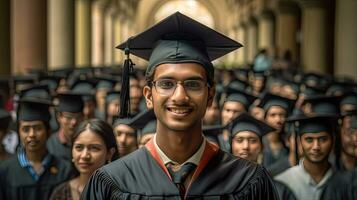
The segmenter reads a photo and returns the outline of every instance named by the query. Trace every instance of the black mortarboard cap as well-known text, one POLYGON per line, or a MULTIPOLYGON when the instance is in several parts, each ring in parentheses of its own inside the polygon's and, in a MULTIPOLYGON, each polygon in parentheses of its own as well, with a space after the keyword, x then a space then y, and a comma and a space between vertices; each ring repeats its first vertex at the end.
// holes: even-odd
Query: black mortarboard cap
POLYGON ((13 86, 15 90, 15 92, 19 92, 24 89, 31 87, 36 81, 36 77, 34 76, 24 76, 20 75, 18 76, 14 76, 13 79, 13 86))
POLYGON ((150 109, 142 111, 136 115, 132 118, 132 123, 131 123, 134 128, 138 129, 142 129, 148 122, 156 119, 156 117, 153 109, 150 109))
POLYGON ((8 128, 11 121, 11 116, 9 112, 1 108, 0 109, 0 129, 4 130, 8 128))
POLYGON ((65 92, 63 93, 59 93, 57 96, 59 100, 57 108, 58 111, 62 112, 79 113, 83 112, 84 103, 81 95, 73 93, 74 92, 65 92))
POLYGON ((142 136, 146 134, 151 134, 156 133, 157 120, 155 119, 156 120, 152 120, 147 123, 143 128, 141 132, 141 136, 142 136))
POLYGON ((76 81, 72 87, 71 91, 74 93, 82 95, 82 98, 84 102, 93 101, 95 101, 94 94, 95 93, 94 88, 95 83, 91 81, 87 80, 78 80, 77 83, 76 81))
POLYGON ((25 98, 29 99, 31 98, 35 100, 38 99, 42 99, 51 100, 51 95, 49 90, 48 85, 40 84, 42 85, 36 85, 26 89, 22 90, 21 90, 20 94, 20 98, 25 98))
POLYGON ((355 105, 357 106, 357 92, 353 91, 349 91, 351 92, 347 92, 342 96, 340 104, 342 105, 346 104, 350 104, 355 105))
POLYGON ((286 110, 289 114, 291 112, 294 107, 295 101, 296 100, 293 100, 276 95, 270 93, 266 93, 262 98, 261 101, 258 106, 263 108, 266 112, 271 106, 279 106, 286 110))
POLYGON ((272 127, 261 121, 246 113, 243 113, 238 116, 231 122, 230 127, 231 136, 233 137, 238 133, 244 131, 250 131, 256 133, 260 138, 267 134, 276 130, 272 127))
POLYGON ((192 62, 201 64, 205 69, 209 77, 213 77, 214 73, 214 69, 211 61, 216 59, 242 46, 241 44, 210 28, 178 12, 176 12, 145 31, 135 36, 130 38, 125 42, 119 45, 117 48, 124 50, 127 57, 123 67, 122 96, 121 115, 128 115, 129 87, 129 81, 126 79, 133 65, 129 57, 130 53, 144 59, 149 61, 146 73, 152 72, 155 67, 161 64, 168 63, 183 63, 192 62))
POLYGON ((304 103, 310 103, 311 105, 312 113, 319 114, 328 114, 339 115, 340 113, 340 109, 339 109, 341 97, 337 96, 316 95, 309 97, 305 98, 304 103))
POLYGON ((20 121, 20 120, 27 121, 38 121, 36 120, 45 121, 49 121, 51 117, 49 110, 49 108, 51 104, 51 102, 46 100, 39 100, 29 99, 23 98, 23 99, 19 101, 19 106, 17 112, 17 120, 20 121))
POLYGON ((115 78, 109 77, 96 77, 98 80, 96 87, 96 89, 102 89, 100 88, 110 89, 108 90, 113 89, 113 88, 115 85, 117 81, 117 80, 113 79, 115 78))
POLYGON ((226 86, 226 90, 228 90, 228 88, 230 88, 238 90, 244 90, 248 87, 248 83, 245 82, 238 79, 235 80, 231 82, 226 86))
POLYGON ((105 102, 108 103, 116 99, 119 100, 120 100, 120 91, 113 90, 108 92, 107 93, 105 98, 105 102))
POLYGON ((226 92, 227 96, 225 100, 225 102, 231 101, 235 102, 239 102, 240 103, 248 110, 250 106, 257 98, 257 97, 250 94, 242 90, 237 90, 229 87, 226 92))
POLYGON ((306 133, 314 133, 327 132, 331 134, 335 134, 335 128, 336 130, 338 116, 337 115, 317 114, 313 114, 308 116, 304 115, 297 115, 289 117, 286 121, 289 122, 293 122, 297 133, 300 135, 302 135, 306 133))
POLYGON ((211 141, 219 145, 219 141, 218 136, 219 135, 222 133, 223 129, 224 128, 220 125, 212 125, 210 126, 204 126, 202 131, 203 131, 204 136, 210 141, 211 141))
POLYGON ((54 76, 44 76, 40 78, 40 82, 41 86, 42 84, 44 85, 48 85, 48 88, 53 91, 55 91, 57 88, 61 79, 60 77, 54 76))

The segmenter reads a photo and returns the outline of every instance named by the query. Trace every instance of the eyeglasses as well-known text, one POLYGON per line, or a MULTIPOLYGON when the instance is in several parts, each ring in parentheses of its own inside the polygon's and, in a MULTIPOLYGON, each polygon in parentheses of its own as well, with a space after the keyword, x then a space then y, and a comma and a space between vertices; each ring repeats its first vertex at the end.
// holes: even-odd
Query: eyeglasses
POLYGON ((182 84, 185 90, 188 95, 199 95, 203 93, 204 92, 204 88, 209 86, 206 81, 200 80, 191 80, 179 81, 172 79, 159 79, 156 81, 152 81, 153 85, 158 93, 164 95, 172 95, 177 87, 177 84, 182 84))

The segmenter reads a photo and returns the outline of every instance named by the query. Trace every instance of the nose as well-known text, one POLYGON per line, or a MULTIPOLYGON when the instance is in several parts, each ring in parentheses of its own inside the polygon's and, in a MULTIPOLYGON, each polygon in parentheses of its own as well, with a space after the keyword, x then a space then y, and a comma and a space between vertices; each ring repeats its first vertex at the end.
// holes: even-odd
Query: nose
POLYGON ((34 128, 30 128, 29 132, 28 137, 35 137, 36 136, 36 132, 35 132, 34 128))
POLYGON ((321 146, 320 147, 320 143, 317 139, 313 141, 313 148, 311 149, 316 150, 320 150, 321 146))
POLYGON ((119 141, 121 144, 125 144, 126 139, 127 135, 124 133, 122 133, 119 137, 119 141))
POLYGON ((172 97, 173 101, 178 102, 187 102, 189 100, 189 96, 188 96, 186 91, 182 84, 177 83, 175 90, 174 90, 171 99, 172 97))
POLYGON ((248 140, 243 140, 242 145, 243 149, 246 150, 248 149, 249 145, 249 144, 248 140))
POLYGON ((90 154, 90 150, 89 152, 88 148, 86 148, 82 151, 81 156, 82 159, 88 159, 86 160, 90 159, 91 155, 90 154))

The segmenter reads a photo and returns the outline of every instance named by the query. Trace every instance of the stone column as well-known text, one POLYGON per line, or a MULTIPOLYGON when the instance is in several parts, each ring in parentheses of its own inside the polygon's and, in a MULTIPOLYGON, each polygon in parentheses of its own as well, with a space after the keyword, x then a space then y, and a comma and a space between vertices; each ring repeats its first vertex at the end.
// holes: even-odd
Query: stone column
POLYGON ((247 36, 248 38, 246 47, 247 49, 247 61, 250 63, 252 63, 256 54, 258 51, 258 27, 256 22, 254 19, 250 19, 247 28, 247 36))
POLYGON ((335 25, 335 37, 334 66, 334 70, 335 74, 340 75, 344 75, 349 76, 353 78, 357 78, 357 58, 356 54, 357 50, 357 5, 357 1, 353 0, 336 0, 335 25))
POLYGON ((324 1, 310 1, 300 0, 302 7, 302 44, 301 48, 302 64, 303 68, 307 71, 311 71, 323 73, 327 72, 328 62, 328 45, 331 41, 327 41, 327 32, 332 30, 328 30, 327 25, 327 12, 324 1))
POLYGON ((258 22, 259 30, 259 48, 261 49, 266 48, 264 49, 269 49, 273 47, 274 47, 274 19, 272 14, 267 12, 264 12, 260 17, 258 22))
POLYGON ((299 23, 299 9, 297 5, 289 1, 280 1, 283 2, 279 4, 278 9, 276 15, 276 45, 278 52, 278 56, 282 56, 285 51, 289 50, 292 54, 292 58, 296 61, 298 58, 298 39, 297 39, 299 23))
POLYGON ((104 47, 104 64, 108 66, 111 66, 113 63, 113 56, 115 44, 114 43, 114 19, 113 10, 109 8, 105 13, 105 28, 104 47))
POLYGON ((243 65, 246 64, 247 60, 246 57, 247 59, 247 32, 245 25, 242 24, 238 26, 237 31, 237 41, 240 42, 243 46, 243 47, 237 50, 237 61, 239 65, 243 65))
POLYGON ((92 62, 91 62, 93 66, 103 66, 104 64, 104 8, 98 3, 94 3, 92 9, 92 62))
POLYGON ((75 49, 74 42, 74 19, 75 2, 72 0, 48 0, 48 45, 47 43, 48 51, 48 65, 49 69, 55 69, 67 67, 73 67, 74 65, 75 54, 74 53, 75 49))
POLYGON ((11 72, 11 57, 10 50, 11 52, 10 37, 10 0, 4 0, 0 1, 0 31, 0 42, 1 46, 0 51, 0 75, 9 75, 11 72))
POLYGON ((90 65, 91 63, 91 18, 91 0, 75 0, 76 3, 75 8, 75 42, 75 63, 77 67, 81 67, 90 65))
MULTIPOLYGON (((122 18, 118 12, 115 16, 114 21, 114 47, 115 47, 123 42, 124 42, 122 36, 122 18)), ((123 64, 123 53, 121 50, 117 49, 115 49, 114 52, 114 64, 117 65, 123 64)))
POLYGON ((11 58, 12 74, 25 74, 32 70, 45 70, 47 63, 47 0, 11 0, 11 11, 11 58))

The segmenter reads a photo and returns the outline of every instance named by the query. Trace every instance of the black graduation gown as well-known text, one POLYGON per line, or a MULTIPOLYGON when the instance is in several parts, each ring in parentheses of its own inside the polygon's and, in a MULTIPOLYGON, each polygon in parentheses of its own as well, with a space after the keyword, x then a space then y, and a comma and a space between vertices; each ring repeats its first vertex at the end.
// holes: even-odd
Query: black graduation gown
MULTIPOLYGON (((170 178, 164 166, 157 153, 153 152, 152 143, 152 139, 146 146, 124 157, 101 168, 94 173, 82 194, 81 199, 128 199, 132 200, 147 199, 181 199, 179 191, 170 178)), ((272 181, 266 171, 263 167, 243 159, 237 158, 217 148, 212 156, 208 156, 212 144, 207 143, 202 159, 194 174, 186 193, 186 199, 249 199, 253 200, 266 199, 264 200, 278 199, 278 195, 272 181)))
POLYGON ((13 156, 10 160, 5 161, 0 164, 0 200, 45 200, 49 199, 51 193, 54 188, 61 183, 67 180, 71 177, 72 173, 71 163, 53 156, 49 166, 46 170, 40 177, 39 181, 35 181, 31 175, 26 169, 21 167, 19 162, 17 156, 13 156))
POLYGON ((320 200, 356 200, 357 198, 357 167, 355 170, 351 171, 339 172, 334 175, 328 183, 324 191, 321 196, 320 200))
POLYGON ((50 153, 55 156, 66 160, 69 161, 71 161, 72 157, 71 148, 69 145, 62 144, 59 140, 58 136, 58 132, 56 132, 52 134, 47 141, 47 148, 50 153))
POLYGON ((271 165, 267 167, 266 168, 271 176, 273 177, 283 172, 289 168, 291 167, 290 164, 288 156, 286 156, 277 161, 271 165))
POLYGON ((296 200, 296 198, 292 191, 284 184, 278 181, 274 180, 274 183, 278 193, 280 199, 283 200, 296 200))

